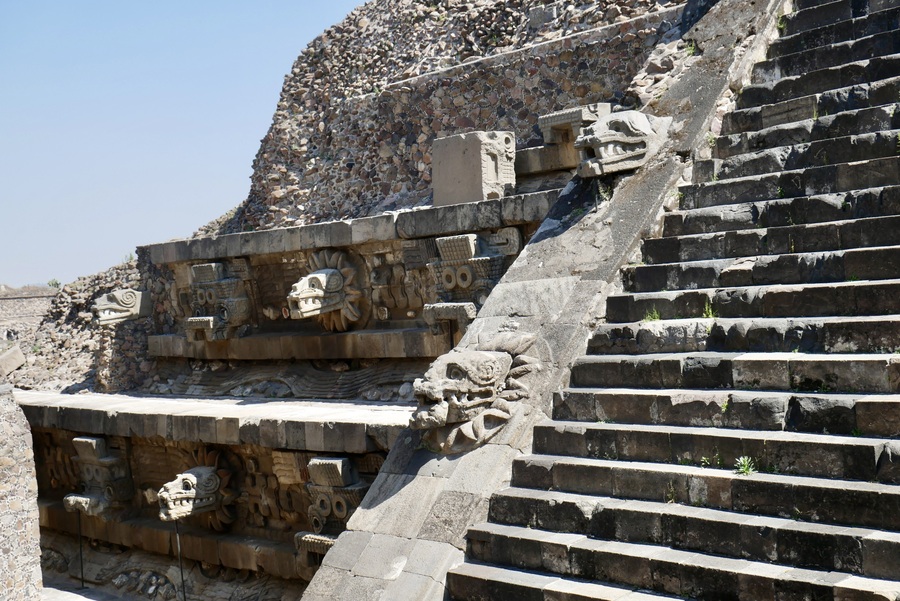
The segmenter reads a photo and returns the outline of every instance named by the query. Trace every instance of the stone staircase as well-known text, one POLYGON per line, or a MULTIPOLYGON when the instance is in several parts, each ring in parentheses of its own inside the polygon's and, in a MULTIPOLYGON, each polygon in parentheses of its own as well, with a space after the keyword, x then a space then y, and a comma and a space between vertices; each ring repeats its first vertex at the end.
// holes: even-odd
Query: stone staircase
POLYGON ((644 240, 643 263, 623 269, 625 293, 607 299, 607 320, 572 367, 570 385, 554 403, 553 418, 535 427, 533 453, 514 462, 511 487, 492 496, 488 523, 469 529, 467 561, 447 575, 451 597, 458 600, 516 599, 549 601, 662 599, 829 600, 900 599, 900 353, 900 80, 900 1, 886 0, 822 2, 798 0, 768 52, 712 145, 712 159, 695 163, 693 184, 680 188, 680 209, 665 215, 662 238, 644 240))

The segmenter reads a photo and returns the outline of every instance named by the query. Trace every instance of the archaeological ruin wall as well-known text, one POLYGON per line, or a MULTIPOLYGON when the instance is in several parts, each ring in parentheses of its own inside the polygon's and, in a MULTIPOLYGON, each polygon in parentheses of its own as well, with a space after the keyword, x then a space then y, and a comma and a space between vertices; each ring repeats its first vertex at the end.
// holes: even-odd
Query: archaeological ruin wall
POLYGON ((3 591, 3 598, 12 601, 38 601, 41 597, 42 580, 40 558, 37 495, 38 489, 35 474, 35 465, 31 434, 28 422, 12 396, 12 389, 0 374, 0 581, 3 591))
POLYGON ((519 148, 540 143, 539 116, 591 102, 629 101, 622 95, 657 44, 680 18, 681 6, 675 4, 610 24, 599 23, 592 29, 385 85, 373 93, 347 98, 335 97, 309 113, 310 89, 294 80, 287 80, 272 129, 267 133, 255 163, 250 199, 224 227, 224 231, 242 231, 379 214, 385 211, 428 204, 431 195, 433 143, 436 138, 474 130, 498 130, 514 132, 519 148))

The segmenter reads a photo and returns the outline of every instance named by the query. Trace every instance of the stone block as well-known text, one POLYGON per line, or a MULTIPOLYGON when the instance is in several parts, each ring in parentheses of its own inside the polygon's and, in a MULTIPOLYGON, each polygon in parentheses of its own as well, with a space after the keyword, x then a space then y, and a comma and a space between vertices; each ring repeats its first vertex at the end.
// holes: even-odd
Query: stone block
POLYGON ((428 540, 415 540, 407 562, 403 572, 425 576, 439 583, 445 578, 446 572, 463 562, 465 552, 449 544, 428 540))
POLYGON ((555 319, 559 314, 566 300, 579 280, 576 276, 550 279, 519 282, 501 283, 495 287, 479 314, 480 317, 503 316, 542 316, 548 321, 555 319))
POLYGON ((259 566, 265 573, 273 575, 280 578, 292 578, 296 576, 297 572, 297 561, 294 552, 293 547, 284 543, 279 543, 267 541, 258 541, 257 556, 257 562, 259 566))
POLYGON ((612 112, 612 105, 608 103, 595 103, 557 111, 538 118, 538 126, 541 131, 545 144, 555 144, 560 145, 573 144, 582 131, 583 127, 598 120, 612 112))
POLYGON ((349 571, 354 566, 371 539, 374 535, 370 532, 347 530, 340 535, 334 545, 325 556, 322 561, 322 567, 349 571))
POLYGON ((0 376, 5 376, 25 364, 26 359, 19 346, 15 345, 0 353, 0 376))
POLYGON ((434 207, 472 202, 488 199, 499 199, 511 193, 515 185, 515 136, 513 132, 472 132, 436 139, 432 147, 433 171, 434 207))
POLYGON ((483 496, 471 493, 449 490, 445 490, 437 499, 418 533, 416 538, 451 544, 461 549, 465 547, 465 538, 466 530, 470 525, 485 521, 488 515, 488 492, 483 496))
POLYGON ((378 216, 355 219, 350 222, 351 236, 351 242, 355 245, 376 241, 392 240, 397 238, 396 223, 397 217, 397 213, 386 213, 378 216))
POLYGON ((515 169, 517 176, 521 176, 563 170, 574 169, 579 164, 579 155, 573 146, 567 145, 528 148, 518 151, 515 158, 515 169))
POLYGON ((384 599, 415 599, 419 601, 443 601, 445 597, 445 588, 441 581, 417 574, 403 571, 398 578, 390 583, 384 590, 384 599))
POLYGON ((382 534, 374 534, 359 557, 351 571, 352 575, 385 580, 395 580, 401 573, 408 560, 414 541, 407 538, 382 534))
POLYGON ((382 473, 376 479, 360 506, 347 523, 349 529, 364 529, 371 532, 411 538, 417 535, 437 498, 446 487, 447 479, 441 478, 388 474, 382 473))
POLYGON ((255 571, 258 569, 257 557, 258 557, 257 548, 253 543, 253 539, 246 537, 228 537, 218 539, 219 556, 223 565, 237 569, 245 569, 255 571))

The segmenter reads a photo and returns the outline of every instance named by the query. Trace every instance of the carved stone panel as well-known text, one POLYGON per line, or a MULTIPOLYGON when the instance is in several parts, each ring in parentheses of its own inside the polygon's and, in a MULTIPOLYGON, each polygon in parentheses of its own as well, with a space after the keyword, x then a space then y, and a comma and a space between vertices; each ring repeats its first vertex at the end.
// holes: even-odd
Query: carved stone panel
POLYGON ((504 197, 515 188, 515 136, 513 132, 497 131, 493 132, 472 132, 435 139, 433 146, 433 203, 435 207, 504 197))
POLYGON ((250 301, 244 281, 234 275, 228 274, 224 263, 205 263, 191 266, 192 283, 190 287, 190 297, 191 315, 184 324, 189 339, 200 341, 224 340, 238 336, 240 331, 250 323, 250 301))
POLYGON ((78 455, 74 460, 79 469, 82 492, 67 494, 63 501, 67 511, 78 511, 84 514, 108 519, 113 512, 124 507, 132 500, 134 489, 129 466, 126 459, 108 452, 105 438, 93 437, 75 437, 72 442, 78 455))
POLYGON ((100 325, 110 325, 150 315, 152 301, 150 295, 142 291, 137 291, 130 289, 121 289, 109 293, 97 299, 92 307, 92 311, 100 325))

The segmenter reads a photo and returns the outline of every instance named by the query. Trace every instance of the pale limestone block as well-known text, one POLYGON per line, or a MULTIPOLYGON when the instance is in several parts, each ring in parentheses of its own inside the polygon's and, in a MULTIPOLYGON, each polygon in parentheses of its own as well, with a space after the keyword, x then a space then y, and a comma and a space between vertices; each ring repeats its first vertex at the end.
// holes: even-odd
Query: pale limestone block
POLYGON ((434 207, 501 198, 512 193, 515 186, 515 137, 514 132, 473 132, 436 139, 433 146, 433 171, 434 207))

